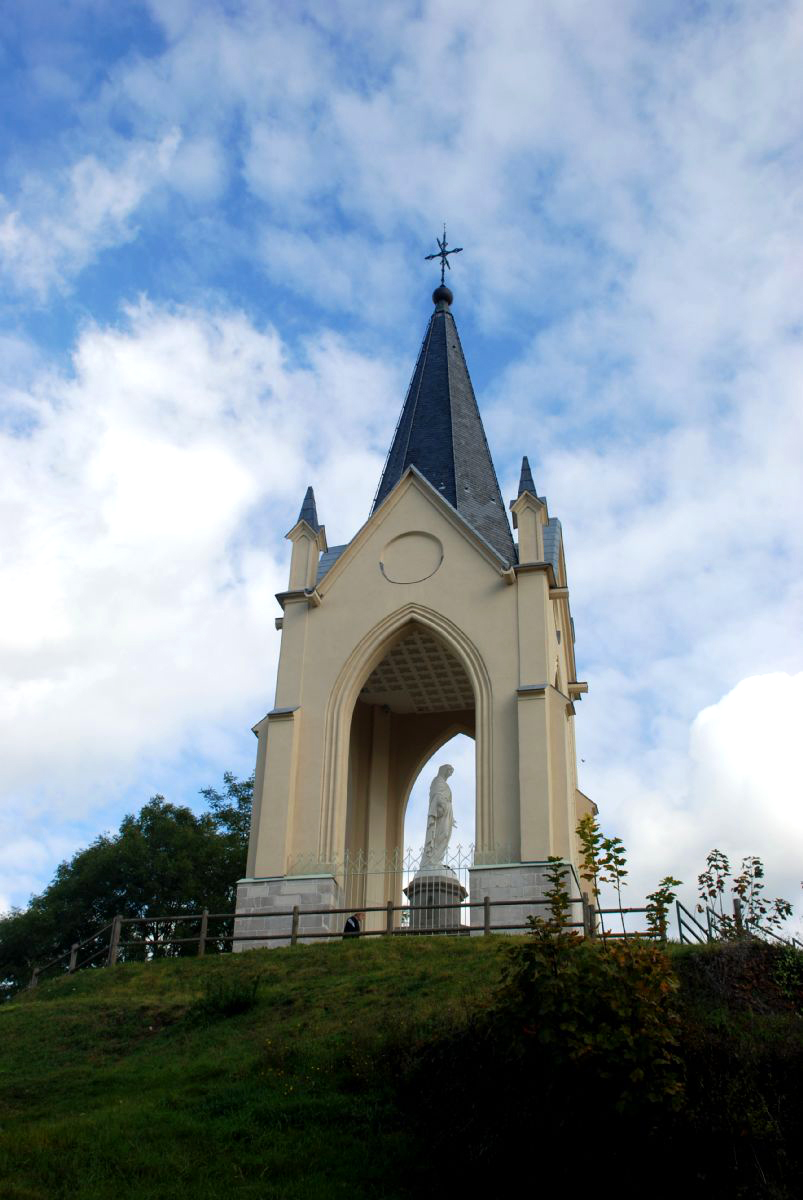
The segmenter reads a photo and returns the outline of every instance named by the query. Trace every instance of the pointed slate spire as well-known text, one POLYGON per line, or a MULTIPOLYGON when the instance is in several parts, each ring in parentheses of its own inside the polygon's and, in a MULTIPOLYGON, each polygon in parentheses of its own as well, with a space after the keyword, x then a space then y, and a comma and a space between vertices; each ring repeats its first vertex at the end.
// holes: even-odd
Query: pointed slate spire
POLYGON ((416 467, 433 486, 498 553, 508 564, 515 561, 514 544, 486 437, 451 309, 452 290, 441 284, 432 295, 435 308, 429 322, 373 506, 374 512, 411 464, 416 467))
POLYGON ((316 503, 312 486, 308 486, 298 519, 299 521, 304 521, 317 533, 321 530, 317 515, 316 503))
POLYGON ((526 492, 530 492, 533 496, 537 496, 533 477, 527 455, 522 458, 521 472, 518 493, 519 496, 526 492))

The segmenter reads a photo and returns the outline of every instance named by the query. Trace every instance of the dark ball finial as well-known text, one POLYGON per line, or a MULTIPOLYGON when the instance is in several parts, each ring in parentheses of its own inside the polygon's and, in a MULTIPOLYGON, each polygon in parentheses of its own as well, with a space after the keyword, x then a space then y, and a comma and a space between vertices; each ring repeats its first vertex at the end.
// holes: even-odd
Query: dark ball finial
POLYGON ((445 300, 447 305, 451 305, 453 301, 453 293, 445 284, 441 283, 434 291, 432 296, 433 302, 436 305, 445 300))

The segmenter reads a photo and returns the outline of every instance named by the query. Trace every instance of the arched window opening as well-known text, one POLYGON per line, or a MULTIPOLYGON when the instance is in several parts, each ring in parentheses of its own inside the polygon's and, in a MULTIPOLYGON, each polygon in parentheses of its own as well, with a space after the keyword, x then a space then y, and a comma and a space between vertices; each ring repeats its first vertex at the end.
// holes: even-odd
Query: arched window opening
POLYGON ((448 739, 430 756, 421 768, 410 791, 404 821, 405 873, 403 893, 405 910, 401 914, 400 924, 413 930, 424 926, 453 931, 469 922, 467 909, 439 908, 436 902, 448 905, 464 902, 469 891, 469 869, 473 865, 474 851, 476 796, 474 739, 460 732, 448 739), (430 813, 430 792, 442 766, 447 764, 453 768, 451 775, 445 778, 451 797, 453 826, 443 854, 443 828, 439 831, 434 817, 430 813))
POLYGON ((462 733, 451 738, 430 756, 419 772, 411 789, 404 820, 404 847, 414 855, 420 854, 426 840, 430 784, 443 763, 451 764, 455 772, 449 780, 455 825, 449 845, 449 856, 459 852, 462 858, 468 857, 473 849, 475 833, 475 740, 462 733))

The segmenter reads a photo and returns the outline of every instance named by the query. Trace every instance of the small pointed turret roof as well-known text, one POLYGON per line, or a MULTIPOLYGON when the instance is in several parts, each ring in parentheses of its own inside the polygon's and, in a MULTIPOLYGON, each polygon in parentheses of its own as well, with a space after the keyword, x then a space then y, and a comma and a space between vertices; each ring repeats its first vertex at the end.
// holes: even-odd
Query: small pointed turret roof
POLYGON ((522 464, 518 492, 518 497, 527 492, 531 493, 533 496, 537 496, 534 481, 529 462, 528 457, 524 456, 522 460, 522 464))
POLYGON ((514 544, 478 407, 451 309, 454 294, 443 283, 433 291, 434 311, 430 319, 372 508, 376 509, 412 464, 509 565, 515 561, 514 544))
POLYGON ((303 501, 298 520, 305 521, 317 534, 320 530, 320 525, 318 519, 314 492, 312 486, 308 486, 307 490, 303 501))

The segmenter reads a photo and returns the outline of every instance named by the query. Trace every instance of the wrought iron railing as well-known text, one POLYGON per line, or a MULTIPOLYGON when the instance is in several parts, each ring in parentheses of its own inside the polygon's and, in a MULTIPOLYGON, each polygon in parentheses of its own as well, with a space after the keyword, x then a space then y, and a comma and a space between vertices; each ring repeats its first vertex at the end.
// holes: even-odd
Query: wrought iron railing
MULTIPOLYGON (((340 894, 344 907, 361 908, 367 903, 366 897, 377 891, 369 885, 383 879, 380 894, 399 898, 404 896, 410 883, 420 868, 423 849, 398 848, 388 852, 368 853, 362 850, 347 851, 341 860, 334 862, 324 862, 316 856, 298 856, 288 864, 287 876, 292 878, 328 874, 336 878, 340 886, 340 894)), ((459 844, 449 851, 443 863, 457 878, 462 886, 469 890, 469 872, 473 867, 498 865, 514 862, 512 848, 504 846, 479 851, 472 843, 465 847, 459 844)), ((406 907, 405 901, 400 899, 401 908, 406 907)))
POLYGON ((697 911, 702 917, 702 921, 677 899, 675 903, 679 939, 682 943, 697 944, 726 940, 734 936, 751 935, 769 939, 803 950, 803 943, 792 935, 784 935, 760 923, 745 916, 742 905, 738 898, 733 899, 733 917, 706 905, 698 906, 697 911))

